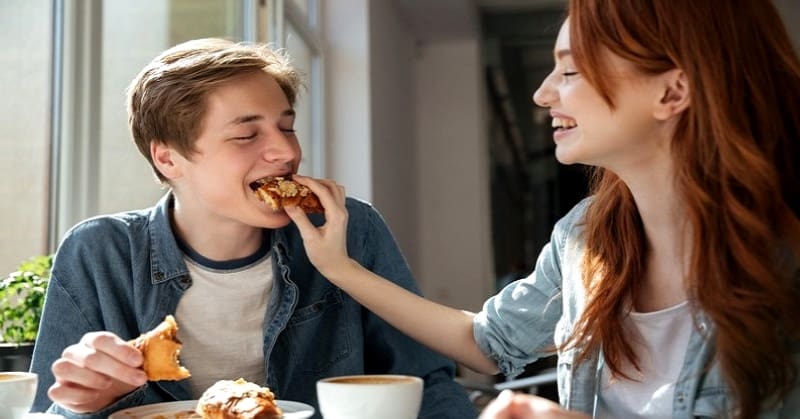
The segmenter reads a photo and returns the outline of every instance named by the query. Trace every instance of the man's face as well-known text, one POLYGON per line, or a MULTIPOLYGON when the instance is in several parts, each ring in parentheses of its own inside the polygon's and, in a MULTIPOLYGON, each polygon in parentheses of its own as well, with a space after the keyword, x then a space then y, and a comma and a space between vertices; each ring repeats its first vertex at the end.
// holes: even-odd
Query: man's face
POLYGON ((257 72, 231 80, 212 91, 206 98, 206 112, 194 147, 195 151, 188 159, 180 157, 175 160, 181 175, 171 180, 178 198, 181 214, 189 214, 195 226, 217 222, 228 223, 239 223, 251 226, 275 228, 287 225, 290 220, 283 211, 276 212, 256 198, 248 184, 266 176, 285 175, 297 171, 301 158, 301 151, 294 130, 295 113, 277 82, 267 73, 257 72))

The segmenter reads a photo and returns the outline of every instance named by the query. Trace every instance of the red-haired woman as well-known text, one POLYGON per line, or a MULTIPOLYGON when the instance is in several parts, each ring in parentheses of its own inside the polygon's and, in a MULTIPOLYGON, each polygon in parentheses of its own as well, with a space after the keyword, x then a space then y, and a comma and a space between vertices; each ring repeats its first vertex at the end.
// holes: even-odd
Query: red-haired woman
POLYGON ((326 277, 405 333, 479 372, 511 375, 555 347, 558 352, 558 382, 561 407, 536 397, 504 395, 484 413, 484 418, 561 417, 680 418, 685 417, 800 418, 800 192, 800 64, 776 9, 766 0, 570 0, 568 20, 562 25, 554 51, 555 68, 534 95, 534 102, 551 110, 558 161, 596 167, 593 193, 555 225, 551 242, 542 250, 533 274, 506 287, 474 314, 441 306, 406 292, 363 269, 345 256, 343 191, 333 183, 298 178, 317 192, 326 208, 327 224, 316 229, 297 210, 289 213, 301 230, 311 259, 326 277))

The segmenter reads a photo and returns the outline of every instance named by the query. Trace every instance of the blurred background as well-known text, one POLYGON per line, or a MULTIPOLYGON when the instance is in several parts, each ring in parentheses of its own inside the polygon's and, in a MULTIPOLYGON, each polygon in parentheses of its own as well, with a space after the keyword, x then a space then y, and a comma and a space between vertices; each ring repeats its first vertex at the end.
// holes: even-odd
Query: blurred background
MULTIPOLYGON (((467 310, 479 310, 484 299, 502 285, 529 272, 555 221, 585 194, 584 168, 556 164, 547 114, 531 104, 532 93, 552 67, 552 48, 564 11, 565 1, 553 0, 0 0, 0 203, 0 269, 10 273, 27 257, 52 253, 66 230, 78 221, 99 214, 150 206, 164 193, 130 139, 124 105, 124 89, 137 72, 159 52, 181 41, 208 36, 270 43, 285 48, 308 77, 308 90, 299 98, 297 128, 304 153, 301 174, 337 179, 352 195, 372 202, 385 216, 428 298, 467 310)), ((796 45, 800 45, 800 1, 776 0, 796 45)))

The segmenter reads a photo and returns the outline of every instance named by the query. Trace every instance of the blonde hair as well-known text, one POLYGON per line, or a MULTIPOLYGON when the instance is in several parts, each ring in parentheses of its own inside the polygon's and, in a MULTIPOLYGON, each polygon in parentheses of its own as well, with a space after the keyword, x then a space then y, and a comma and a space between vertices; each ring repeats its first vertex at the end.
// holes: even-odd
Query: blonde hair
POLYGON ((132 81, 127 90, 127 106, 129 125, 133 140, 140 152, 148 161, 161 182, 167 181, 153 163, 150 153, 150 144, 155 141, 175 147, 184 156, 189 158, 194 151, 194 143, 199 133, 206 109, 205 99, 208 94, 220 85, 238 77, 261 70, 273 77, 282 89, 290 105, 294 105, 303 80, 300 73, 291 66, 289 57, 282 51, 263 44, 237 43, 223 39, 207 38, 181 43, 165 51, 151 61, 132 81))

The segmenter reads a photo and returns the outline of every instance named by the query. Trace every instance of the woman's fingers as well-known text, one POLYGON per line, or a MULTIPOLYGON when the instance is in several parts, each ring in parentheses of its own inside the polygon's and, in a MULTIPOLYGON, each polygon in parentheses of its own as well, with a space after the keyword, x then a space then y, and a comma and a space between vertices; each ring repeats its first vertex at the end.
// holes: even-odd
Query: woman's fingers
POLYGON ((284 209, 287 215, 290 217, 297 227, 304 241, 315 240, 318 234, 319 234, 316 227, 311 222, 305 212, 297 206, 290 207, 285 207, 284 209))
POLYGON ((326 210, 326 216, 329 209, 339 208, 343 208, 345 200, 344 187, 331 180, 325 179, 316 179, 299 175, 293 175, 293 180, 306 186, 317 195, 321 203, 326 210))
POLYGON ((505 390, 498 395, 482 412, 479 419, 515 419, 512 415, 512 406, 513 392, 510 390, 505 390))

